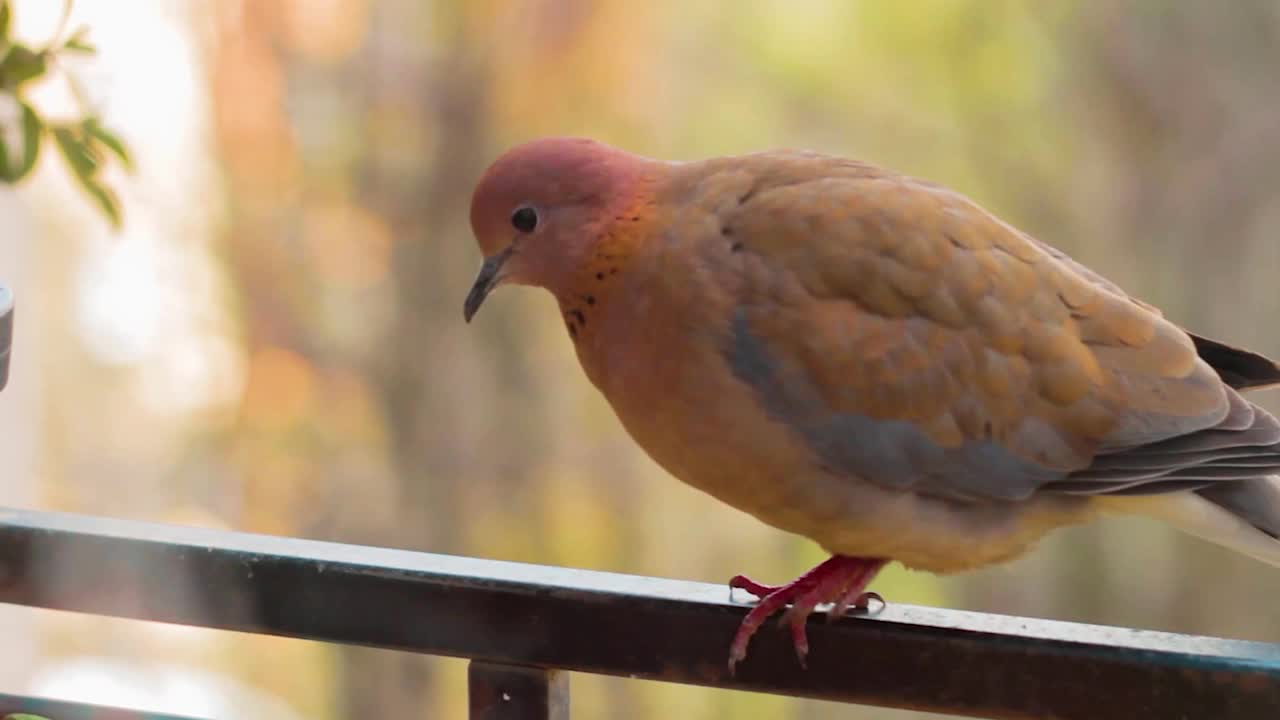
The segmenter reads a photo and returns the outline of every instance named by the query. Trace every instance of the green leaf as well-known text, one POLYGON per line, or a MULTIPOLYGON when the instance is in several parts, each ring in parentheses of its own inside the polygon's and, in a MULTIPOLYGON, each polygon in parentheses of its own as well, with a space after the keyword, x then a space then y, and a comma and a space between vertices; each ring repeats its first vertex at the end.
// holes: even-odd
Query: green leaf
POLYGON ((32 107, 25 102, 19 101, 22 111, 23 155, 21 163, 13 170, 11 182, 16 182, 26 176, 34 167, 39 155, 40 143, 44 127, 43 123, 32 107))
POLYGON ((122 217, 119 198, 111 189, 101 184, 95 177, 78 176, 82 187, 96 202, 107 217, 113 228, 118 229, 122 226, 122 217))
POLYGON ((11 22, 11 10, 9 0, 0 0, 0 40, 8 40, 11 22))
POLYGON ((10 89, 16 88, 22 84, 45 73, 47 69, 47 55, 43 52, 36 52, 23 45, 14 45, 0 64, 0 86, 10 89))
POLYGON ((119 137, 102 126, 97 117, 88 117, 83 124, 83 128, 86 134, 104 145, 117 156, 125 168, 131 172, 135 169, 131 155, 124 143, 119 137))
POLYGON ((43 716, 39 716, 25 713, 18 713, 16 714, 11 714, 4 716, 4 718, 0 720, 49 720, 43 716))
POLYGON ((60 150, 75 175, 85 177, 92 176, 97 170, 99 163, 92 150, 81 138, 77 132, 68 127, 58 127, 53 129, 54 138, 60 150))
POLYGON ((97 48, 87 39, 88 31, 88 27, 81 27, 73 33, 71 37, 63 44, 63 49, 70 52, 87 53, 91 54, 97 52, 97 48))
POLYGON ((11 167, 9 155, 8 144, 4 138, 4 133, 0 131, 0 182, 11 183, 15 180, 13 171, 11 167))
POLYGON ((114 228, 119 228, 122 221, 120 201, 111 189, 103 185, 95 175, 101 161, 94 151, 76 131, 67 127, 53 128, 54 138, 73 175, 81 187, 96 203, 108 218, 114 228))
POLYGON ((20 111, 22 143, 20 157, 12 154, 4 132, 0 131, 0 182, 15 183, 28 174, 34 166, 38 157, 43 129, 43 123, 32 107, 21 100, 17 100, 20 111))

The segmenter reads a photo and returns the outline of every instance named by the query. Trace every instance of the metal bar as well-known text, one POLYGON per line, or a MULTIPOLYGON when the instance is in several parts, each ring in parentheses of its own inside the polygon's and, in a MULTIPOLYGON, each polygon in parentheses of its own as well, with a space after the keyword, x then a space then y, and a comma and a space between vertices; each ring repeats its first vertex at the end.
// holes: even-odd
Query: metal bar
POLYGON ((569 720, 569 689, 568 674, 562 670, 494 663, 472 660, 468 667, 469 705, 469 720, 569 720))
POLYGON ((489 662, 528 665, 984 717, 1128 720, 1147 718, 1274 718, 1280 705, 1280 645, 1276 645, 952 611, 893 604, 874 617, 811 622, 808 669, 797 665, 786 633, 771 623, 758 634, 736 677, 726 671, 727 646, 747 606, 730 601, 725 586, 53 513, 0 509, 0 602, 469 658, 489 662))
POLYGON ((127 709, 34 697, 24 697, 0 693, 0 719, 9 715, 24 713, 38 715, 53 720, 197 720, 187 716, 179 716, 127 709))
POLYGON ((4 389, 8 382, 13 334, 15 305, 13 293, 6 287, 0 285, 0 390, 4 389))

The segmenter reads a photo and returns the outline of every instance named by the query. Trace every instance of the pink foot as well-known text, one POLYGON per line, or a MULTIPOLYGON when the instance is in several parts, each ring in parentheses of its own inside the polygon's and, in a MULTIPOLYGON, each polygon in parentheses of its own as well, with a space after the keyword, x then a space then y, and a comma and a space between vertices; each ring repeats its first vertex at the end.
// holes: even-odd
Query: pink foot
POLYGON ((743 589, 761 600, 744 618, 731 644, 729 659, 729 672, 733 674, 737 663, 746 657, 749 641, 758 628, 772 615, 790 603, 792 607, 783 614, 781 621, 789 624, 796 653, 802 666, 806 663, 808 648, 806 629, 806 619, 817 605, 828 602, 834 603, 829 618, 842 616, 849 607, 866 607, 867 600, 873 598, 884 602, 877 594, 864 592, 865 588, 888 560, 874 558, 861 558, 834 555, 790 583, 779 586, 762 585, 740 574, 729 581, 730 588, 743 589))

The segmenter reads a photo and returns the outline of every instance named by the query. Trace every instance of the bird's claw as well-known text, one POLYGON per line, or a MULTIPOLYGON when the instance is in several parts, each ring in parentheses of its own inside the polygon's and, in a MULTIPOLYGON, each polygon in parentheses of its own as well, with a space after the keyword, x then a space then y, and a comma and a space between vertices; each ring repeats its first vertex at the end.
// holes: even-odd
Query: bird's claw
POLYGON ((866 591, 857 594, 855 598, 852 593, 847 593, 834 604, 827 614, 827 621, 832 622, 846 615, 850 609, 859 610, 868 616, 875 614, 882 610, 887 604, 881 595, 872 591, 866 591), (880 604, 874 613, 871 609, 871 600, 875 601, 880 604))
POLYGON ((851 606, 867 610, 872 599, 885 603, 879 594, 863 591, 874 575, 886 562, 882 560, 834 556, 792 582, 781 586, 764 585, 740 574, 729 580, 730 598, 734 589, 743 589, 760 599, 744 618, 730 646, 728 668, 732 676, 738 663, 745 658, 749 641, 756 631, 771 615, 791 604, 778 621, 789 626, 796 655, 802 667, 806 667, 809 648, 806 629, 807 618, 819 604, 834 602, 830 615, 836 617, 844 615, 851 606))
POLYGON ((733 589, 742 589, 759 599, 762 599, 767 596, 782 589, 785 586, 776 586, 766 585, 759 583, 744 575, 739 574, 730 579, 729 583, 731 598, 733 589))

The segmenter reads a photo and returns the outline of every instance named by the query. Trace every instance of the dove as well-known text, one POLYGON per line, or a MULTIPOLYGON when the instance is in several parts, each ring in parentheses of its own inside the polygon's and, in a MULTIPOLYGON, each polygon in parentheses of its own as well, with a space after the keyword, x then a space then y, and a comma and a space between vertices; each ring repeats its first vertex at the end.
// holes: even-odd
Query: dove
POLYGON ((805 151, 780 150, 686 162, 652 160, 585 138, 544 138, 513 147, 493 162, 474 187, 469 220, 484 260, 463 307, 468 323, 494 288, 505 285, 541 286, 554 296, 581 366, 634 441, 670 475, 775 528, 813 540, 832 556, 790 583, 770 587, 740 575, 729 583, 758 597, 729 646, 729 670, 745 658, 752 634, 780 610, 802 664, 807 656, 806 618, 821 604, 834 616, 879 598, 865 588, 888 562, 943 575, 1014 560, 1055 529, 1114 514, 1152 517, 1272 565, 1280 564, 1280 423, 1242 393, 1280 383, 1280 365, 1258 354, 1191 333, 1064 253, 1003 221, 956 191, 864 162, 805 151))

